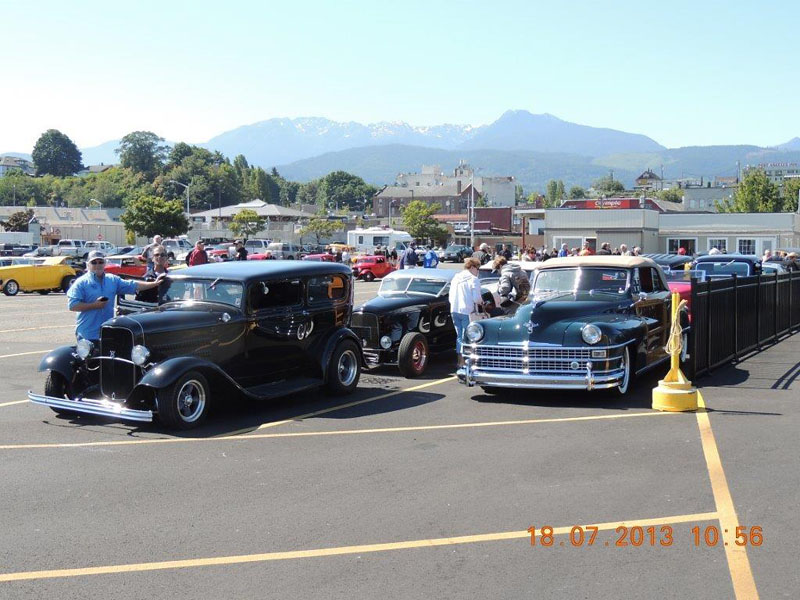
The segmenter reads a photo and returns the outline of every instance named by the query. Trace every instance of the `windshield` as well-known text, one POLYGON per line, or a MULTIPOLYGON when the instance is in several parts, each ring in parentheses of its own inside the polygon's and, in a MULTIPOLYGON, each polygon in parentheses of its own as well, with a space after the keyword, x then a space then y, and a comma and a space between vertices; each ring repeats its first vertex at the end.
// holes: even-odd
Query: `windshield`
POLYGON ((738 276, 746 276, 750 275, 750 264, 746 262, 726 261, 718 262, 702 262, 696 264, 696 269, 703 271, 708 277, 726 277, 735 274, 738 276))
POLYGON ((664 270, 665 279, 669 282, 689 282, 693 278, 703 281, 706 279, 706 275, 705 271, 699 270, 686 270, 681 269, 677 270, 664 270))
POLYGON ((480 268, 478 274, 478 280, 491 279, 499 279, 500 275, 500 271, 498 270, 480 268))
POLYGON ((533 291, 534 295, 544 295, 558 293, 573 293, 582 291, 589 292, 601 292, 622 295, 628 291, 628 271, 624 269, 606 268, 573 268, 571 269, 549 269, 541 270, 536 278, 533 291))
POLYGON ((274 251, 281 251, 283 244, 281 243, 271 243, 267 246, 267 250, 274 251))
POLYGON ((383 295, 399 293, 415 293, 436 296, 440 294, 448 284, 448 282, 437 279, 426 278, 422 277, 398 277, 394 278, 384 279, 379 290, 379 295, 383 295))
POLYGON ((462 246, 455 245, 451 245, 446 248, 447 253, 448 252, 457 252, 461 250, 462 246))
POLYGON ((242 307, 243 288, 241 283, 214 279, 181 279, 168 279, 168 286, 163 295, 164 301, 202 300, 227 304, 238 308, 242 307))

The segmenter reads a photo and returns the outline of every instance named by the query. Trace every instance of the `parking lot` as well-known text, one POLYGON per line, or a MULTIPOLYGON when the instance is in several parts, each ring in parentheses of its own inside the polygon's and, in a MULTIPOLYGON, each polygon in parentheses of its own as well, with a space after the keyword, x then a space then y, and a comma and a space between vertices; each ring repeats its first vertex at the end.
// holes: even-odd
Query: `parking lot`
MULTIPOLYGON (((694 413, 661 413, 650 410, 651 392, 663 370, 638 380, 629 395, 536 391, 488 395, 455 382, 455 355, 437 358, 423 379, 403 379, 393 367, 366 372, 355 395, 342 398, 307 392, 261 406, 215 397, 216 411, 202 428, 178 435, 154 424, 142 426, 86 417, 64 418, 26 401, 27 389, 42 390, 44 375, 35 368, 46 351, 73 340, 74 315, 66 311, 64 294, 0 296, 0 461, 0 597, 5 598, 300 598, 756 598, 794 598, 800 583, 796 566, 800 392, 800 336, 791 337, 699 382, 707 409, 694 413), (735 528, 746 527, 747 546, 735 545, 735 528), (538 533, 543 526, 555 529, 551 547, 538 533), (710 526, 719 530, 719 541, 709 546, 710 526), (537 529, 533 546, 529 527, 537 529)), ((356 304, 374 296, 378 283, 356 284, 356 304)))

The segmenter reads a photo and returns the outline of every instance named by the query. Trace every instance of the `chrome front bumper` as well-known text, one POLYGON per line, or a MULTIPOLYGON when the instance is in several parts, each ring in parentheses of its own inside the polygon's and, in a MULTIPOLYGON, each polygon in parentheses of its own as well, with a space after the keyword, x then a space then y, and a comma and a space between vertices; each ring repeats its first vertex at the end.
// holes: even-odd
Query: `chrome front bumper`
POLYGON ((520 372, 508 372, 486 371, 468 364, 457 372, 459 381, 471 387, 475 385, 490 387, 498 387, 532 389, 565 389, 582 390, 605 389, 618 387, 622 383, 624 376, 624 370, 614 371, 596 375, 588 371, 582 375, 565 375, 527 374, 520 372))
POLYGON ((595 348, 581 347, 533 346, 526 344, 503 346, 464 345, 465 366, 456 371, 459 381, 469 386, 501 387, 531 389, 561 389, 586 390, 616 388, 625 381, 625 369, 622 363, 622 349, 625 344, 595 348))
POLYGON ((34 403, 50 407, 56 409, 100 416, 112 417, 124 420, 140 422, 153 422, 153 412, 149 410, 137 410, 126 408, 121 403, 102 400, 82 398, 76 400, 42 395, 28 391, 28 399, 34 403))

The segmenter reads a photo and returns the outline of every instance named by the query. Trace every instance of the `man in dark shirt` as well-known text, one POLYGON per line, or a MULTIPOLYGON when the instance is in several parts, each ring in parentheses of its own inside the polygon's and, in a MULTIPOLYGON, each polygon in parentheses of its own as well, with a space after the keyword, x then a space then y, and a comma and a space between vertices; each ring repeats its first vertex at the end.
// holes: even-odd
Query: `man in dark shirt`
POLYGON ((248 252, 241 241, 237 239, 236 244, 236 259, 234 260, 241 261, 247 261, 248 252))
MULTIPOLYGON (((144 275, 144 280, 148 282, 156 280, 160 274, 168 274, 168 258, 166 250, 163 246, 157 246, 153 248, 152 255, 154 263, 153 268, 147 270, 144 275)), ((164 293, 169 286, 169 282, 165 280, 155 287, 137 292, 136 300, 146 302, 161 303, 163 298, 164 293)))

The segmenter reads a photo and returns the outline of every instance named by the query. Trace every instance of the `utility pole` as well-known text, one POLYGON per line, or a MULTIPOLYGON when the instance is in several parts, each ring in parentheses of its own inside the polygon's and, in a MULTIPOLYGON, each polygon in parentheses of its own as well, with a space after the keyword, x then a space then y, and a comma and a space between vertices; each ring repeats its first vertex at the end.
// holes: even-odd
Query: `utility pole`
POLYGON ((610 170, 610 180, 613 184, 614 179, 613 174, 613 170, 610 170))
POLYGON ((740 183, 741 174, 740 165, 740 161, 737 160, 736 162, 737 168, 737 178, 736 182, 737 184, 740 183))
POLYGON ((470 247, 474 249, 474 170, 471 175, 471 183, 470 204, 468 214, 470 233, 470 247))

